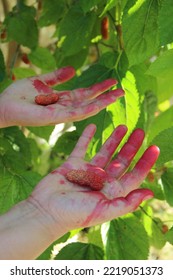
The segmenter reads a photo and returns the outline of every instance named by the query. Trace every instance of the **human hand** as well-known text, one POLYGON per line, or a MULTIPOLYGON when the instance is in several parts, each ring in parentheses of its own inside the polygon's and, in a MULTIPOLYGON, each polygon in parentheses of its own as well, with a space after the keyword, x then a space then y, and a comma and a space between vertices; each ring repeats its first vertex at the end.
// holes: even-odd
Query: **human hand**
POLYGON ((38 126, 53 125, 66 122, 82 120, 96 114, 110 104, 116 101, 116 99, 124 95, 123 90, 119 89, 114 90, 102 95, 101 94, 109 89, 118 82, 114 79, 109 79, 94 85, 88 88, 82 88, 69 91, 57 91, 52 89, 51 87, 64 82, 72 78, 75 74, 75 70, 71 66, 62 68, 51 73, 24 79, 16 81, 0 94, 0 127, 4 127, 16 125, 27 126, 38 126), (57 93, 59 97, 57 103, 44 106, 39 105, 35 103, 35 97, 41 94, 44 95, 48 95, 52 93, 57 93))
POLYGON ((144 138, 144 132, 140 129, 136 129, 131 135, 116 157, 111 161, 112 156, 126 133, 127 129, 125 125, 118 126, 99 151, 90 162, 86 162, 84 158, 88 145, 92 138, 96 129, 95 125, 91 124, 86 127, 76 146, 66 162, 43 179, 37 186, 30 197, 28 201, 36 206, 50 216, 53 222, 53 227, 51 224, 51 229, 55 235, 61 231, 66 232, 74 228, 87 227, 102 223, 133 211, 139 206, 142 201, 153 197, 153 193, 148 189, 139 189, 139 187, 158 158, 159 150, 157 146, 150 146, 144 153, 132 170, 127 171, 135 155, 141 146, 144 138), (104 179, 104 187, 99 191, 94 191, 87 187, 82 187, 76 184, 70 182, 66 179, 66 175, 69 171, 74 169, 79 170, 85 170, 94 172, 104 179))

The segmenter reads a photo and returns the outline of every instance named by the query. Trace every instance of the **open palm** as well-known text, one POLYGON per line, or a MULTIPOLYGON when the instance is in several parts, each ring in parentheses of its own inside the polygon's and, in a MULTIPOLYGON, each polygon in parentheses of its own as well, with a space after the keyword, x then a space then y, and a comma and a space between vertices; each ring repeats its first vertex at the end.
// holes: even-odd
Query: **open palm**
POLYGON ((123 90, 117 89, 101 95, 101 94, 109 89, 118 82, 114 79, 109 79, 94 85, 88 88, 82 88, 69 91, 56 91, 50 87, 64 82, 72 78, 75 74, 75 70, 70 66, 69 67, 65 67, 50 73, 42 75, 19 80, 10 85, 0 96, 0 126, 4 127, 16 125, 31 126, 35 126, 54 125, 59 123, 63 123, 71 121, 78 121, 89 117, 96 114, 124 94, 123 90), (35 97, 39 95, 48 95, 53 93, 58 94, 59 98, 57 103, 44 106, 39 105, 35 103, 35 97))
POLYGON ((133 211, 139 206, 142 201, 152 197, 153 193, 147 189, 139 189, 140 185, 157 159, 159 154, 159 149, 155 146, 150 146, 144 153, 133 169, 131 171, 127 171, 135 155, 141 146, 144 138, 144 133, 141 129, 137 129, 132 133, 127 142, 122 148, 114 160, 110 161, 114 153, 127 131, 126 126, 122 125, 117 127, 99 151, 90 162, 86 162, 84 158, 88 145, 92 138, 97 128, 92 124, 87 126, 73 151, 68 159, 63 165, 52 172, 39 183, 30 198, 30 201, 36 203, 49 213, 55 222, 55 227, 62 227, 65 232, 75 228, 92 226, 104 222, 133 211), (104 178, 104 188, 100 191, 94 191, 87 187, 82 187, 67 180, 65 176, 69 170, 78 169, 93 171, 104 178))

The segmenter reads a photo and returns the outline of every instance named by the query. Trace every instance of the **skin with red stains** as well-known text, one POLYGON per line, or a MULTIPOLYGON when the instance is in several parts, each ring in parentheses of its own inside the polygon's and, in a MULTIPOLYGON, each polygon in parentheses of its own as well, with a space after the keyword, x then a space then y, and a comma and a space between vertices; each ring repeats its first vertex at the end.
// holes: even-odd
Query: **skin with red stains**
POLYGON ((13 208, 13 210, 0 217, 0 230, 1 234, 0 245, 0 256, 3 259, 34 259, 42 253, 47 247, 64 234, 73 229, 93 226, 102 223, 133 211, 139 206, 142 201, 153 197, 152 191, 147 189, 139 188, 144 179, 158 158, 159 150, 156 146, 149 147, 144 153, 133 168, 129 170, 130 165, 135 155, 141 146, 144 134, 142 130, 135 130, 131 135, 126 143, 122 148, 115 159, 111 160, 128 129, 123 125, 119 126, 115 129, 97 154, 88 163, 84 159, 88 145, 92 139, 96 130, 95 125, 90 124, 84 130, 69 158, 63 164, 40 181, 31 194, 28 199, 21 202, 13 208), (69 182, 66 178, 66 174, 74 169, 79 170, 86 170, 94 173, 101 177, 104 181, 104 187, 96 191, 86 187, 82 187, 77 184, 69 182), (134 140, 137 134, 139 139, 134 140))
POLYGON ((49 95, 47 94, 52 94, 52 89, 49 87, 44 83, 38 79, 35 79, 33 82, 33 86, 34 86, 38 93, 46 94, 49 95))
POLYGON ((87 170, 83 170, 80 169, 76 170, 72 170, 67 173, 65 177, 66 177, 67 180, 80 186, 92 188, 90 189, 94 190, 99 191, 103 188, 104 184, 104 182, 103 178, 99 176, 99 175, 94 172, 87 170))
MULTIPOLYGON (((75 74, 75 70, 70 66, 56 70, 53 72, 34 77, 18 80, 7 88, 0 95, 0 128, 17 125, 20 126, 36 126, 55 125, 61 123, 80 121, 96 114, 105 108, 110 104, 114 103, 116 100, 124 95, 124 91, 121 89, 109 90, 118 83, 115 79, 111 78, 86 88, 80 88, 69 91, 60 91, 54 90, 51 86, 63 83, 72 78, 75 74), (58 102, 53 102, 48 106, 36 106, 35 99, 46 99, 43 97, 36 97, 40 95, 46 95, 55 96, 55 93, 59 97, 58 102)), ((44 102, 42 105, 49 105, 44 102)))
POLYGON ((65 184, 65 180, 60 180, 60 184, 63 184, 61 185, 65 184))
POLYGON ((43 204, 47 212, 48 210, 48 202, 51 207, 51 214, 56 220, 56 212, 61 219, 60 224, 68 230, 84 226, 92 226, 107 221, 135 210, 143 200, 153 197, 152 191, 147 189, 139 189, 140 185, 158 158, 159 150, 156 146, 152 146, 147 149, 131 171, 127 171, 131 163, 142 144, 144 137, 144 132, 140 129, 135 130, 121 149, 116 158, 111 161, 111 158, 127 132, 127 127, 123 125, 118 126, 112 133, 100 150, 93 158, 90 162, 85 162, 84 158, 88 146, 94 135, 96 129, 95 125, 91 124, 85 129, 68 159, 63 165, 52 172, 40 182, 32 194, 32 198, 39 202, 39 206, 43 204), (92 183, 86 180, 94 180, 95 175, 99 183, 100 190, 91 188, 92 183), (61 192, 65 192, 65 196, 61 197, 61 192), (93 178, 86 178, 92 174, 93 178), (61 180, 66 181, 63 185, 61 180), (45 192, 46 197, 43 196, 45 192))

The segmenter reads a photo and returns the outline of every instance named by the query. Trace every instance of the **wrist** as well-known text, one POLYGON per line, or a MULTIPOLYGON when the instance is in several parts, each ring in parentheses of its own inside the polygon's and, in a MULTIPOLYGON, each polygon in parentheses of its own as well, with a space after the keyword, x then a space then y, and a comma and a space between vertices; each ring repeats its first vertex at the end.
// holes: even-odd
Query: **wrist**
POLYGON ((37 199, 34 195, 30 194, 32 195, 26 200, 26 204, 27 202, 33 210, 35 220, 37 221, 37 226, 41 228, 45 233, 48 238, 51 242, 50 244, 66 233, 68 230, 64 228, 61 219, 62 221, 62 217, 60 220, 58 213, 57 214, 55 219, 53 216, 54 215, 51 215, 49 209, 44 208, 43 203, 40 202, 40 199, 37 199))
POLYGON ((65 233, 61 230, 58 236, 55 237, 53 230, 54 222, 52 218, 45 212, 43 208, 39 206, 37 202, 30 197, 14 206, 11 210, 1 216, 0 217, 0 233, 1 237, 0 242, 0 259, 35 259, 45 250, 57 239, 65 233))

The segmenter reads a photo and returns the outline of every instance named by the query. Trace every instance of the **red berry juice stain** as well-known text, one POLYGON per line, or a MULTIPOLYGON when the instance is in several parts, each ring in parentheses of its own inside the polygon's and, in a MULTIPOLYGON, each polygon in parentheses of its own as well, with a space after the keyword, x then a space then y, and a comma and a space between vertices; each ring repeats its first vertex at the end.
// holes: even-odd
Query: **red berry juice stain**
POLYGON ((33 81, 33 85, 37 91, 37 92, 42 93, 40 92, 47 94, 48 94, 52 93, 52 89, 50 88, 45 84, 41 81, 37 79, 33 81))
POLYGON ((65 183, 65 181, 61 179, 60 182, 61 185, 64 185, 65 183))
POLYGON ((52 172, 51 170, 51 174, 57 174, 59 172, 57 170, 53 170, 52 172))

